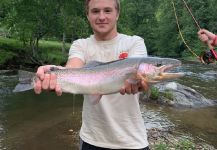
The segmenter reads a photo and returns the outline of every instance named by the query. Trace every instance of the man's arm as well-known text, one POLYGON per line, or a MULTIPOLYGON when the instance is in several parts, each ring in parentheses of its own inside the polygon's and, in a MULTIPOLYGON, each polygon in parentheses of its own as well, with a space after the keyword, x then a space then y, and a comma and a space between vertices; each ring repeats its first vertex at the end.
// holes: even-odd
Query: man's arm
POLYGON ((72 58, 68 60, 66 64, 66 68, 80 68, 84 66, 84 62, 79 58, 75 58, 77 57, 73 58, 72 58))

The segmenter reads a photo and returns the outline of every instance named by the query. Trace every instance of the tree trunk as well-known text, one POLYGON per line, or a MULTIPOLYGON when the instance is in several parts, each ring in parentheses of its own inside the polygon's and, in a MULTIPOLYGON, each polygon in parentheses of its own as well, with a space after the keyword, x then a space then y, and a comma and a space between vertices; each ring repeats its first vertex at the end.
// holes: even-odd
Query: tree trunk
POLYGON ((66 45, 65 44, 66 36, 65 32, 63 32, 62 41, 62 53, 65 53, 65 49, 66 45))
POLYGON ((32 37, 30 40, 30 45, 32 52, 33 57, 34 57, 36 52, 35 53, 35 48, 34 44, 35 46, 34 42, 35 43, 32 37))
POLYGON ((39 38, 36 38, 36 52, 38 52, 39 48, 39 38))

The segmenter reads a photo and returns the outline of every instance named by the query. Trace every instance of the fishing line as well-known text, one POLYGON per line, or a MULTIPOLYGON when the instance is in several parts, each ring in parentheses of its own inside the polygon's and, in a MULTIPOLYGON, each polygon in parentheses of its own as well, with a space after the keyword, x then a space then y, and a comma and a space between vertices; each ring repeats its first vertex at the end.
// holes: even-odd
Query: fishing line
POLYGON ((188 6, 185 0, 181 0, 184 2, 185 6, 186 7, 188 11, 195 23, 199 30, 202 28, 200 27, 199 24, 195 18, 192 12, 188 6))
POLYGON ((75 113, 75 102, 76 96, 77 95, 73 94, 73 109, 72 107, 73 113, 73 117, 75 113))
MULTIPOLYGON (((208 46, 210 50, 208 51, 203 51, 199 58, 200 60, 203 64, 207 64, 214 63, 216 59, 217 62, 217 54, 214 49, 214 48, 211 43, 212 42, 208 41, 206 43, 208 46)), ((199 30, 201 30, 201 28, 199 24, 195 18, 191 10, 187 4, 185 0, 182 0, 185 5, 185 6, 187 9, 192 18, 199 30)))
MULTIPOLYGON (((179 23, 178 18, 176 11, 176 8, 173 0, 171 0, 172 2, 174 13, 176 20, 177 25, 179 32, 181 38, 187 48, 193 55, 199 59, 200 58, 188 45, 185 40, 181 31, 179 23)), ((196 20, 195 19, 196 23, 197 24, 198 24, 196 20)), ((198 27, 200 28, 199 24, 198 27)), ((191 14, 193 15, 192 12, 191 14)))

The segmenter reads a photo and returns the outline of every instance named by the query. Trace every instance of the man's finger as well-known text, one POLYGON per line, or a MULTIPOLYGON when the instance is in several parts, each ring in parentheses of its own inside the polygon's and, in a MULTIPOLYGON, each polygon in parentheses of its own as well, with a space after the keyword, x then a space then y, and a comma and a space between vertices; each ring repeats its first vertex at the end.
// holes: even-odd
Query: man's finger
POLYGON ((123 95, 125 94, 125 87, 123 87, 122 89, 121 87, 120 94, 123 95))
POLYGON ((34 90, 36 94, 40 94, 41 92, 41 82, 38 78, 34 84, 34 90))
POLYGON ((50 90, 54 90, 56 88, 57 82, 57 78, 55 74, 53 73, 51 73, 50 76, 50 83, 49 81, 50 86, 49 84, 50 90))
POLYGON ((41 80, 44 80, 45 74, 45 73, 49 71, 51 67, 55 66, 53 65, 47 65, 43 66, 40 66, 37 71, 36 74, 41 80))
POLYGON ((132 93, 132 88, 131 84, 127 81, 125 81, 125 93, 130 94, 132 93))
POLYGON ((138 85, 136 84, 132 84, 131 86, 132 90, 132 94, 136 94, 138 91, 138 85))
POLYGON ((44 80, 45 71, 44 70, 44 66, 40 66, 37 71, 36 74, 36 75, 40 80, 44 80))
POLYGON ((62 95, 62 91, 60 86, 58 85, 56 85, 55 90, 57 96, 61 96, 62 95))
POLYGON ((149 88, 147 83, 143 81, 141 81, 142 86, 145 91, 148 91, 149 88))
POLYGON ((42 82, 42 89, 47 90, 49 89, 50 81, 50 74, 45 74, 44 80, 42 82))

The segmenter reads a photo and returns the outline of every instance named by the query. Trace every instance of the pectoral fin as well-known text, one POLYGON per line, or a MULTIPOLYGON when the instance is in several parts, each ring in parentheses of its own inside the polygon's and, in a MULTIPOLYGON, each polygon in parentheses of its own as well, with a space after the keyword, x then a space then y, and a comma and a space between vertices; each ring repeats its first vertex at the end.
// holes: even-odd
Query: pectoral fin
POLYGON ((135 79, 136 78, 130 78, 126 80, 128 81, 127 82, 131 84, 136 84, 140 81, 135 79))
POLYGON ((96 105, 98 102, 99 104, 100 98, 101 100, 102 95, 85 95, 90 102, 91 104, 96 105))

